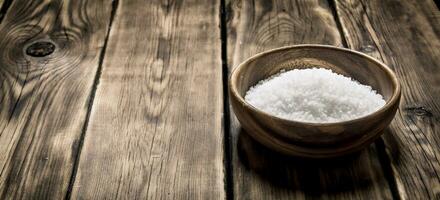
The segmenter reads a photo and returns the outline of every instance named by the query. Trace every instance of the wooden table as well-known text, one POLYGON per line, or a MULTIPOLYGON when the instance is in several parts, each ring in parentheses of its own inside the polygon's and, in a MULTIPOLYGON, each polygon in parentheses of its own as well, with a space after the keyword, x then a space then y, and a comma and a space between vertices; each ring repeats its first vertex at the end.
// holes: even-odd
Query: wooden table
POLYGON ((440 199, 440 12, 433 0, 252 0, 208 0, 204 1, 136 0, 0 0, 0 199, 284 199, 440 199), (227 77, 232 68, 253 54, 276 47, 304 43, 330 44, 354 49, 376 57, 392 67, 400 79, 402 87, 402 101, 396 117, 381 139, 360 153, 332 160, 308 160, 283 156, 261 146, 244 133, 229 106, 227 92, 227 77))

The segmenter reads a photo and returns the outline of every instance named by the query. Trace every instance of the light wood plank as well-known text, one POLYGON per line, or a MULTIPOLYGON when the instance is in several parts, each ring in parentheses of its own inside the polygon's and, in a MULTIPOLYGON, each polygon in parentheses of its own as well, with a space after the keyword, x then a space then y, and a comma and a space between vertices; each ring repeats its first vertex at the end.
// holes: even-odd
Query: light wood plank
POLYGON ((71 176, 88 107, 88 100, 91 94, 96 72, 98 68, 100 52, 104 43, 111 12, 111 1, 40 1, 14 0, 0 26, 0 164, 0 199, 62 199, 66 194, 71 176), (25 54, 25 50, 30 44, 40 40, 51 41, 57 46, 53 54, 44 57, 30 57, 25 54))
POLYGON ((366 0, 360 1, 356 0, 345 0, 336 2, 337 10, 344 29, 344 34, 351 48, 362 51, 382 60, 394 69, 400 79, 402 87, 402 98, 400 108, 389 130, 390 134, 384 137, 388 155, 391 161, 391 168, 396 182, 396 191, 401 199, 440 199, 440 193, 440 77, 439 65, 440 61, 440 12, 432 0, 415 1, 381 0, 366 0))
POLYGON ((225 199, 224 189, 222 116, 223 110, 222 79, 219 19, 219 1, 158 1, 132 0, 134 1, 120 1, 111 31, 102 71, 81 155, 77 177, 74 184, 72 198, 79 199, 225 199))
MULTIPOLYGON (((306 160, 284 156, 269 150, 251 139, 241 128, 235 116, 231 112, 231 135, 233 183, 233 194, 235 199, 305 199, 312 198, 335 199, 392 199, 391 193, 387 181, 384 177, 374 145, 359 154, 339 159, 319 161, 306 160)), ((248 57, 265 50, 286 45, 309 43, 329 44, 341 46, 341 37, 336 25, 330 8, 326 1, 308 1, 296 0, 273 1, 258 0, 254 1, 230 1, 227 6, 229 10, 228 33, 228 62, 230 70, 248 57)))
MULTIPOLYGON (((3 7, 4 0, 0 0, 0 10, 4 8, 3 7)), ((1 18, 2 20, 4 14, 0 12, 0 21, 1 23, 1 18)))

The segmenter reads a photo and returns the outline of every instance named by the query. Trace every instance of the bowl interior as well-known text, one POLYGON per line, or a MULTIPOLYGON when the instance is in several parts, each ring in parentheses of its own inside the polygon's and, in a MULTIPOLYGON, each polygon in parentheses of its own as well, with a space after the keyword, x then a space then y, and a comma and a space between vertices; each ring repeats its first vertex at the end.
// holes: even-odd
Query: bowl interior
POLYGON ((249 88, 257 83, 261 80, 265 79, 277 73, 283 69, 287 70, 309 68, 317 67, 330 69, 335 72, 354 79, 362 84, 369 85, 384 97, 384 100, 388 103, 393 95, 395 89, 398 83, 393 77, 392 73, 388 69, 378 62, 362 54, 356 53, 352 51, 333 47, 317 46, 303 46, 301 47, 280 49, 258 55, 250 59, 237 69, 237 77, 234 81, 238 94, 244 99, 245 94, 249 88))

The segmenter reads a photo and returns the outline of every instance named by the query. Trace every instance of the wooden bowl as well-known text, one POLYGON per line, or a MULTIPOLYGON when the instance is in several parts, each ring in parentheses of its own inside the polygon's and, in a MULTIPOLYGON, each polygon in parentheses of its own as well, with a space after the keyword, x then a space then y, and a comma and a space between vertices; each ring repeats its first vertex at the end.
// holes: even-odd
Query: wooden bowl
POLYGON ((394 73, 386 65, 371 57, 362 53, 347 49, 324 45, 294 45, 296 46, 283 47, 258 54, 248 59, 234 69, 229 80, 229 95, 231 104, 236 116, 247 133, 262 144, 280 152, 297 156, 319 158, 339 156, 360 150, 370 144, 381 135, 383 130, 387 127, 394 117, 400 101, 400 85, 394 73), (311 68, 317 67, 330 69, 337 73, 353 78, 363 84, 369 85, 384 97, 386 104, 375 112, 363 117, 347 121, 332 123, 313 123, 288 120, 273 116, 254 107, 244 100, 244 96, 247 90, 258 82, 269 77, 283 69, 289 70, 297 68, 311 68))

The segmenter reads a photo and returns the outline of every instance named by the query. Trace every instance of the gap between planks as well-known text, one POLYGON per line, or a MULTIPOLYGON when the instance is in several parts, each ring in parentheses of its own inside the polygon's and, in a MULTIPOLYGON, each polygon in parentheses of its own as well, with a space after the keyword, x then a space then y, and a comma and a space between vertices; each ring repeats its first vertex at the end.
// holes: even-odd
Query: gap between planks
POLYGON ((229 74, 228 61, 227 54, 228 56, 227 47, 227 32, 227 13, 226 4, 225 0, 220 0, 220 10, 219 14, 220 20, 221 48, 222 73, 223 89, 223 115, 224 149, 224 181, 225 187, 226 199, 234 199, 233 188, 233 179, 232 155, 230 132, 230 114, 229 101, 228 86, 229 74))
POLYGON ((112 24, 119 4, 119 0, 112 0, 112 5, 110 18, 107 31, 105 36, 103 48, 101 50, 99 57, 98 68, 94 80, 91 93, 90 94, 87 105, 88 105, 85 122, 84 123, 81 133, 78 148, 76 151, 76 154, 73 169, 69 183, 68 188, 65 199, 71 199, 72 190, 74 185, 75 180, 78 168, 83 145, 85 136, 87 131, 87 127, 89 123, 90 116, 94 101, 95 96, 99 83, 102 72, 102 67, 104 59, 110 32, 112 28, 112 24))
POLYGON ((13 1, 14 0, 0 0, 0 23, 1 23, 9 8, 13 1))

